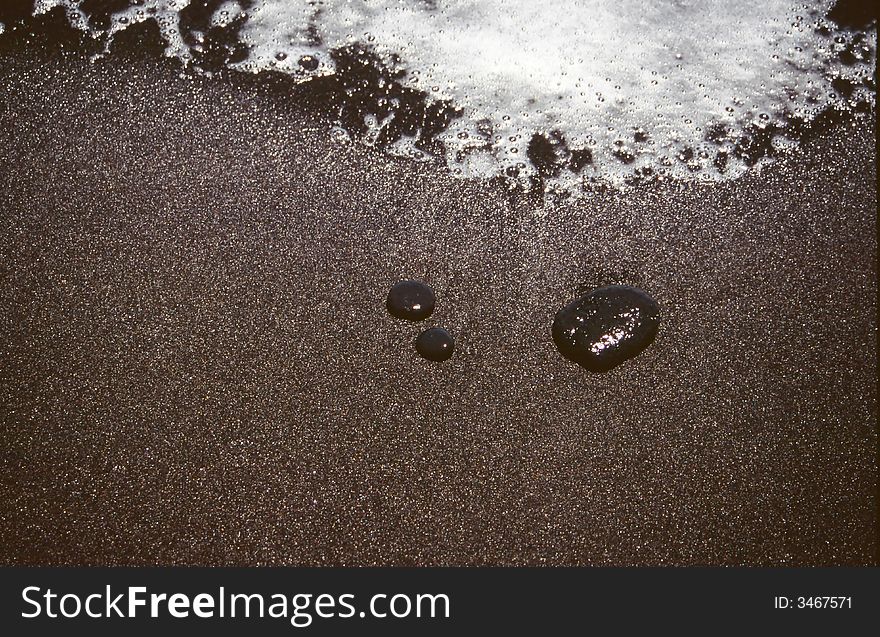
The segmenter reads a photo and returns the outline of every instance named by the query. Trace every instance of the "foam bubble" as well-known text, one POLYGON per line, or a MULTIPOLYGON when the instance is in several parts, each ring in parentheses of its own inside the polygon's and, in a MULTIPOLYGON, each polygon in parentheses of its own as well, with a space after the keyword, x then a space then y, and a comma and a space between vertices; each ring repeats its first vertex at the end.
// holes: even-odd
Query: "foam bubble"
MULTIPOLYGON (((157 19, 168 44, 168 53, 192 62, 209 33, 235 30, 235 40, 219 58, 221 63, 253 73, 269 69, 288 73, 301 80, 347 72, 350 59, 338 51, 368 54, 385 70, 372 79, 371 98, 387 93, 387 103, 371 112, 357 112, 365 138, 409 157, 441 153, 454 173, 478 176, 535 175, 567 185, 590 178, 619 182, 639 174, 708 179, 731 178, 796 144, 799 129, 826 109, 874 104, 873 70, 877 33, 841 27, 825 18, 834 3, 829 0, 808 5, 786 0, 732 3, 726 0, 541 0, 228 0, 207 2, 208 16, 195 21, 189 0, 143 0, 111 16, 109 35, 141 20, 157 19), (441 125, 428 121, 432 111, 407 98, 418 93, 426 104, 451 104, 455 114, 439 109, 441 125)), ((39 0, 38 11, 64 5, 73 23, 94 30, 75 0, 39 0)), ((362 90, 357 85, 345 85, 350 94, 362 90)))

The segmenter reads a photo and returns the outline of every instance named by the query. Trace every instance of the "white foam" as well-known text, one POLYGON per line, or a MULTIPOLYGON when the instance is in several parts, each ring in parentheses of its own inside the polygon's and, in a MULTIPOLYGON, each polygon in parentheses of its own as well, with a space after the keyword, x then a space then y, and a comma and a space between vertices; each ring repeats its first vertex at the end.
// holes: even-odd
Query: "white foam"
MULTIPOLYGON (((829 81, 836 75, 856 76, 872 74, 872 60, 845 67, 833 57, 833 39, 816 34, 813 23, 830 7, 827 0, 808 7, 792 0, 652 0, 258 0, 246 11, 248 20, 239 35, 250 46, 250 56, 238 66, 248 71, 287 70, 307 79, 297 62, 302 55, 313 55, 322 63, 311 75, 335 72, 329 51, 354 42, 368 43, 391 64, 395 54, 406 73, 403 83, 456 103, 465 113, 442 135, 450 168, 461 174, 487 176, 517 165, 527 173, 532 170, 524 155, 534 132, 560 131, 571 148, 590 148, 595 159, 584 174, 618 182, 642 167, 685 178, 729 179, 745 169, 732 159, 723 175, 711 164, 717 148, 705 140, 708 127, 723 122, 735 135, 752 123, 777 122, 787 110, 808 119, 844 98, 834 94, 829 81), (635 157, 623 164, 614 153, 624 147, 635 157), (648 141, 634 143, 634 130, 643 129, 648 141), (682 150, 692 148, 694 156, 684 162, 682 150)), ((171 55, 189 56, 176 30, 176 14, 189 0, 145 0, 143 5, 114 16, 112 31, 148 17, 149 8, 163 23, 171 55)), ((230 0, 215 13, 214 24, 222 24, 240 9, 230 0)), ((60 3, 74 11, 76 0, 41 0, 41 11, 60 3)), ((413 155, 412 140, 403 140, 399 151, 413 155)), ((876 33, 870 34, 870 46, 876 49, 876 33)))

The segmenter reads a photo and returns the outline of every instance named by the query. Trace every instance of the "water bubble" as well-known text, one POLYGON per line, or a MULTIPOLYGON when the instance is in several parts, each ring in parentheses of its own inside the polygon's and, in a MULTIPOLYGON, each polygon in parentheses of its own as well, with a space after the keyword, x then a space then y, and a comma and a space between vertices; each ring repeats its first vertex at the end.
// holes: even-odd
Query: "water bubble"
POLYGON ((308 71, 313 71, 317 69, 319 65, 319 61, 316 57, 309 55, 305 55, 300 57, 299 62, 299 66, 308 71))

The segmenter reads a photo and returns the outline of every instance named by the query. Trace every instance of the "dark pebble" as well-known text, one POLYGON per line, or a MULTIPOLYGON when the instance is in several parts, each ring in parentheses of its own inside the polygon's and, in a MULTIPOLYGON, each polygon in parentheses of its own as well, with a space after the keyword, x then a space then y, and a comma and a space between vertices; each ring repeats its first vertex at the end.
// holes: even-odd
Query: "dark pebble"
POLYGON ((416 349, 423 358, 433 361, 444 361, 448 359, 452 356, 454 348, 454 340, 450 334, 443 328, 434 327, 426 330, 418 336, 415 343, 416 349))
POLYGON ((431 288, 419 281, 408 280, 399 282, 392 287, 387 297, 386 306, 390 314, 398 318, 417 321, 427 318, 433 312, 435 305, 435 296, 431 288))
POLYGON ((554 342, 563 356, 594 372, 604 372, 637 355, 654 341, 659 325, 659 305, 644 291, 632 287, 615 285, 596 289, 585 296, 571 302, 556 314, 552 330, 554 342))

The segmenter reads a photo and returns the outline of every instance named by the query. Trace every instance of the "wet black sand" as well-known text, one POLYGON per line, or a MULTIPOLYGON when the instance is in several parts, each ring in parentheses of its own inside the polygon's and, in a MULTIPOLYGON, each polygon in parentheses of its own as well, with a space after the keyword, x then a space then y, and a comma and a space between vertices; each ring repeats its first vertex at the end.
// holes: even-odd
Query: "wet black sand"
POLYGON ((808 143, 802 154, 741 181, 719 185, 643 187, 549 208, 508 197, 500 185, 451 179, 441 169, 387 158, 355 144, 332 141, 327 124, 251 81, 181 77, 174 65, 114 58, 97 63, 22 50, 0 58, 0 562, 7 564, 864 564, 876 562, 876 188, 874 128, 842 127, 808 143), (659 337, 645 353, 605 375, 592 375, 560 357, 549 334, 554 313, 580 292, 613 282, 645 288, 664 308, 659 337), (437 310, 423 325, 394 320, 384 308, 388 288, 403 277, 426 280, 438 294, 437 310), (446 327, 456 338, 455 357, 438 365, 419 358, 412 340, 431 324, 446 327))

